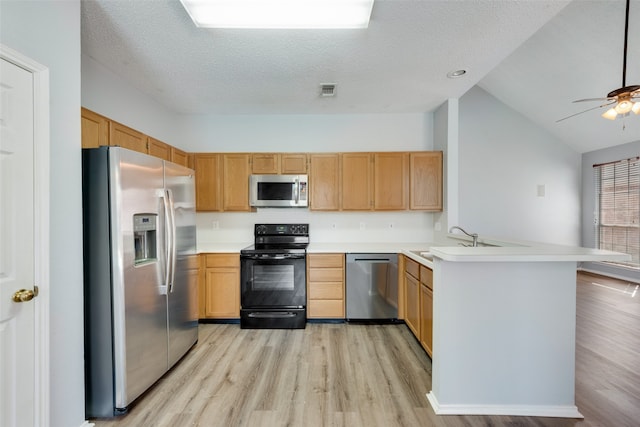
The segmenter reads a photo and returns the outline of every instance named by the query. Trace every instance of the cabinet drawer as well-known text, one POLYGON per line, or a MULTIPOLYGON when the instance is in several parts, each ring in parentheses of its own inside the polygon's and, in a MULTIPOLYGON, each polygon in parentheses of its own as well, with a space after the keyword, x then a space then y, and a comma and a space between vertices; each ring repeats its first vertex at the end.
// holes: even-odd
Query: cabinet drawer
POLYGON ((344 265, 344 254, 340 253, 336 253, 334 254, 310 254, 308 257, 308 266, 311 268, 342 268, 344 265))
POLYGON ((422 265, 420 265, 420 282, 425 285, 430 289, 433 290, 433 273, 431 269, 422 265))
POLYGON ((308 317, 313 318, 344 318, 344 307, 343 300, 309 300, 307 309, 308 313, 308 317))
POLYGON ((417 279, 418 277, 419 279, 419 268, 420 264, 413 260, 409 258, 406 258, 405 271, 410 274, 417 279))
POLYGON ((227 253, 222 253, 218 254, 206 254, 206 267, 240 267, 240 261, 239 254, 232 253, 226 254, 227 253))
POLYGON ((342 282, 323 282, 321 283, 313 282, 309 284, 308 293, 309 299, 338 299, 342 300, 344 297, 343 292, 343 286, 342 282))
POLYGON ((343 268, 309 268, 308 281, 310 282, 343 282, 343 268))

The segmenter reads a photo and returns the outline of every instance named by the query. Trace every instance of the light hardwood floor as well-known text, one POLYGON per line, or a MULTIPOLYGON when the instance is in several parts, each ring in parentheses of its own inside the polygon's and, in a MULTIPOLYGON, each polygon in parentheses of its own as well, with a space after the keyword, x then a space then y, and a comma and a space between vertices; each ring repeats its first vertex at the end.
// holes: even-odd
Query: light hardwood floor
POLYGON ((200 324, 199 342, 184 359, 133 406, 128 414, 115 420, 94 420, 97 427, 160 426, 264 426, 343 426, 347 427, 394 426, 480 426, 619 427, 640 425, 640 289, 631 297, 635 285, 606 278, 580 273, 578 280, 577 302, 576 403, 585 420, 502 416, 436 416, 424 396, 431 386, 431 361, 405 325, 308 324, 306 330, 241 330, 238 325, 200 324))

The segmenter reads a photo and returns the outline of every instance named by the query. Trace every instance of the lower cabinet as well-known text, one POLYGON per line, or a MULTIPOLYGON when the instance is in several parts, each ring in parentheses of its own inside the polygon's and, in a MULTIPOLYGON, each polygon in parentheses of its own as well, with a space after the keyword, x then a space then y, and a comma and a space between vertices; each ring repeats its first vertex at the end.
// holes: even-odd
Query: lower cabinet
POLYGON ((409 258, 405 258, 404 285, 405 311, 404 316, 405 322, 419 341, 429 356, 433 356, 432 346, 433 340, 433 274, 431 269, 414 261, 409 258))
POLYGON ((214 254, 205 254, 201 255, 201 269, 204 273, 201 275, 199 312, 200 318, 211 319, 232 319, 239 318, 240 314, 240 259, 238 253, 219 253, 214 254))
POLYGON ((345 290, 344 269, 345 255, 342 253, 329 253, 325 254, 307 254, 307 318, 345 318, 345 290))

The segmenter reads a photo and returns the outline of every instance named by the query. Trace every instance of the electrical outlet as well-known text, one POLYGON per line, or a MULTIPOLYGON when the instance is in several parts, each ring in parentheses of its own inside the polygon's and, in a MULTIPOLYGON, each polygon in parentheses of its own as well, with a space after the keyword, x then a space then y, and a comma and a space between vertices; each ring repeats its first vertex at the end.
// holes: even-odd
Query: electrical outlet
POLYGON ((365 224, 364 222, 360 222, 359 227, 360 230, 365 230, 366 228, 365 224))
POLYGON ((435 232, 436 231, 441 231, 441 224, 440 222, 436 222, 434 225, 435 232))
POLYGON ((217 220, 212 222, 212 228, 215 229, 219 229, 219 220, 218 222, 217 220))
POLYGON ((332 223, 331 226, 332 229, 336 229, 336 224, 334 223, 332 223))
POLYGON ((392 222, 388 224, 389 229, 393 229, 394 225, 392 222))

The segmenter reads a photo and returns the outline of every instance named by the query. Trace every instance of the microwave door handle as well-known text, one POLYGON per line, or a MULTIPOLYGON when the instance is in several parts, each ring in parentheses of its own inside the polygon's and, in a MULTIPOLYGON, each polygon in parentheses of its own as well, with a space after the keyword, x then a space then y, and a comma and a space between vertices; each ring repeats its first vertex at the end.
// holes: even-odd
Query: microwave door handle
POLYGON ((299 179, 297 176, 295 179, 295 184, 294 188, 295 194, 295 202, 297 206, 299 204, 300 190, 300 184, 299 179))

